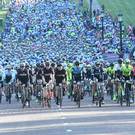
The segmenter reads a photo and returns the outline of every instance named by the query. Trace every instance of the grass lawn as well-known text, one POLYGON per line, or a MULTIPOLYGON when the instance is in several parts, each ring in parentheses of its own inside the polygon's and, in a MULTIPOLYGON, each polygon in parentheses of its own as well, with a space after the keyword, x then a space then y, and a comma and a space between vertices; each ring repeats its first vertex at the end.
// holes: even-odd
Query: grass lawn
MULTIPOLYGON (((4 25, 5 18, 6 16, 7 10, 0 10, 0 19, 3 19, 3 24, 4 25)), ((3 26, 2 27, 0 24, 0 31, 4 30, 3 29, 3 26)))
MULTIPOLYGON (((89 3, 88 0, 83 0, 83 9, 84 11, 88 11, 89 7, 89 3)), ((79 1, 81 0, 74 0, 78 5, 79 3, 79 1)), ((71 1, 72 1, 73 0, 71 0, 71 1)))
POLYGON ((135 26, 135 0, 98 0, 98 2, 102 5, 104 4, 107 11, 111 13, 113 16, 114 17, 115 17, 120 13, 124 14, 123 15, 123 19, 126 25, 131 24, 135 26))
MULTIPOLYGON (((2 9, 0 9, 0 19, 3 19, 3 24, 4 25, 5 18, 7 13, 8 9, 5 9, 2 5, 2 9)), ((7 4, 12 0, 3 0, 4 3, 7 4)), ((3 29, 3 26, 2 27, 0 24, 0 31, 4 30, 3 29)), ((1 4, 1 3, 0 2, 0 4, 1 4)))

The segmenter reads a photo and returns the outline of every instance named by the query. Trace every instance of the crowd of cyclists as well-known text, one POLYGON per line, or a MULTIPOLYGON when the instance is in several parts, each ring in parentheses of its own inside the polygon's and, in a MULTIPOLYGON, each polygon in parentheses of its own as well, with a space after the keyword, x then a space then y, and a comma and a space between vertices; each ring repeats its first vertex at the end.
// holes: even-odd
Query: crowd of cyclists
MULTIPOLYGON (((118 19, 114 20, 110 14, 104 11, 104 39, 102 39, 102 24, 101 11, 98 9, 93 11, 92 23, 88 14, 77 9, 76 3, 65 0, 58 1, 58 0, 49 1, 51 0, 31 1, 12 0, 8 13, 6 17, 4 31, 0 33, 0 103, 6 102, 13 103, 14 95, 17 101, 22 103, 22 107, 26 106, 30 107, 34 97, 40 105, 51 107, 51 101, 55 100, 56 104, 61 106, 64 105, 63 96, 68 96, 70 102, 75 102, 79 108, 87 92, 90 97, 91 101, 100 106, 109 101, 105 98, 110 96, 110 98, 113 102, 120 103, 121 107, 125 102, 128 107, 132 103, 134 103, 134 90, 135 68, 135 64, 124 57, 121 59, 116 58, 112 59, 111 56, 119 56, 120 52, 119 43, 119 26, 118 19), (106 54, 110 57, 106 60, 106 54)), ((135 40, 132 28, 130 25, 127 31, 123 29, 123 53, 128 55, 134 46, 135 40)))
POLYGON ((17 101, 22 103, 22 107, 29 106, 30 108, 30 102, 32 101, 32 97, 35 97, 37 102, 43 106, 51 107, 51 101, 54 100, 56 101, 56 104, 61 106, 64 105, 63 100, 63 96, 68 96, 69 100, 77 103, 78 107, 80 107, 82 101, 87 93, 89 94, 92 103, 100 106, 106 102, 104 98, 107 96, 113 101, 120 104, 122 106, 124 101, 128 107, 132 103, 134 103, 134 90, 135 68, 135 63, 128 60, 123 61, 122 59, 119 59, 117 63, 106 65, 105 63, 97 62, 95 64, 91 65, 87 63, 82 63, 76 60, 74 63, 68 62, 60 63, 56 63, 48 61, 42 61, 42 63, 38 63, 35 67, 26 63, 21 63, 20 66, 15 68, 10 65, 6 67, 0 67, 0 103, 5 102, 4 99, 11 105, 13 97, 14 94, 17 101))

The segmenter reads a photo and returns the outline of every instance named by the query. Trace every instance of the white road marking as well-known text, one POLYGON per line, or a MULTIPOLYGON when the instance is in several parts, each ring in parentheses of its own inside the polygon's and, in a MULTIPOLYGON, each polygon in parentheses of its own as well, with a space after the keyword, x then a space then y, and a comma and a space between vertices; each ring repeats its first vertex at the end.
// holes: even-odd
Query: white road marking
POLYGON ((72 132, 72 130, 71 129, 67 129, 66 132, 72 132))

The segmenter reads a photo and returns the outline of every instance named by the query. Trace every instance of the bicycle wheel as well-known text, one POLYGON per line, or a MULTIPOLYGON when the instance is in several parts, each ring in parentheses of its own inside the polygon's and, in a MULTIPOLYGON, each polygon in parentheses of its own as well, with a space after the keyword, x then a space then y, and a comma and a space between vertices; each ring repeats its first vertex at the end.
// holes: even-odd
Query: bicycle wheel
POLYGON ((48 108, 51 108, 51 99, 49 99, 47 100, 48 108))
POLYGON ((128 88, 126 88, 126 106, 130 106, 130 96, 128 88))
POLYGON ((11 104, 11 89, 12 88, 8 87, 7 99, 9 104, 11 104))
POLYGON ((121 89, 120 98, 120 105, 123 106, 123 98, 122 91, 121 89))
POLYGON ((98 90, 98 97, 97 95, 98 99, 98 106, 101 107, 102 103, 102 95, 101 90, 98 90))
POLYGON ((103 106, 102 105, 102 101, 103 100, 99 99, 99 107, 103 106))
POLYGON ((60 93, 59 97, 60 109, 62 106, 62 101, 63 93, 62 88, 59 89, 60 91, 59 95, 60 93))
POLYGON ((79 92, 77 94, 77 102, 78 108, 80 108, 81 100, 81 94, 79 89, 79 92))
POLYGON ((0 89, 0 104, 2 101, 2 93, 0 89))

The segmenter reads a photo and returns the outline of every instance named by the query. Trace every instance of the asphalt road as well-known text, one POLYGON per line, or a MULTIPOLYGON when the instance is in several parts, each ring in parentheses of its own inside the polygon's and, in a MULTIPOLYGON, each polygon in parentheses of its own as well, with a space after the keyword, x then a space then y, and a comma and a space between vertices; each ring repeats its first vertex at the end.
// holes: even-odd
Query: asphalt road
POLYGON ((106 98, 106 104, 104 104, 102 108, 99 108, 94 105, 96 104, 91 104, 91 98, 90 100, 88 96, 82 102, 81 107, 79 110, 76 105, 76 104, 72 102, 65 97, 64 102, 62 109, 59 108, 59 106, 56 106, 54 100, 52 103, 52 108, 50 109, 40 107, 40 105, 34 101, 32 102, 32 106, 33 107, 29 108, 22 109, 20 103, 18 103, 14 100, 11 105, 5 102, 5 98, 0 106, 0 135, 135 135, 135 104, 130 107, 125 107, 127 106, 120 107, 120 105, 111 102, 107 102, 108 98, 106 98))

